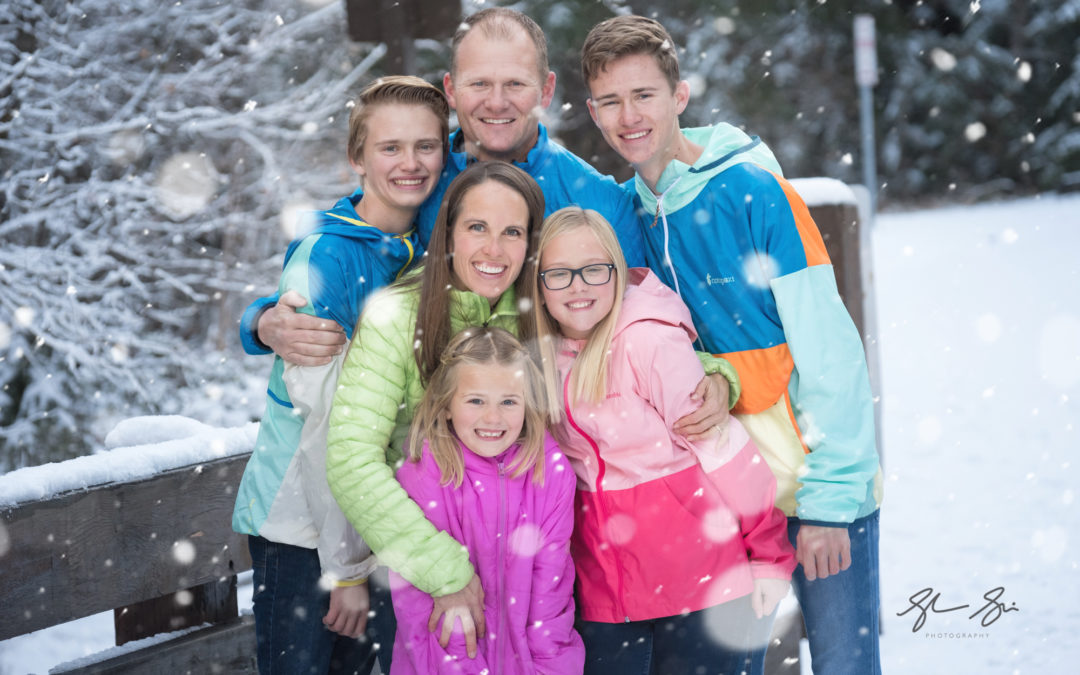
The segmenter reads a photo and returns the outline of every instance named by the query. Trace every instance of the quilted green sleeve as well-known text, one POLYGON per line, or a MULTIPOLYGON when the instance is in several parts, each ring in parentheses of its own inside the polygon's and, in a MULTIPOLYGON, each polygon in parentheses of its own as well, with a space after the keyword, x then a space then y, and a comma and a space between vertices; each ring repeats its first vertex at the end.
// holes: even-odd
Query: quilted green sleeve
POLYGON ((393 289, 373 297, 366 307, 349 350, 339 381, 331 412, 327 454, 327 479, 333 494, 349 521, 382 561, 416 587, 436 597, 462 590, 474 574, 467 550, 445 532, 440 532, 430 523, 394 477, 394 468, 387 464, 387 451, 395 426, 403 422, 399 410, 412 411, 419 396, 418 376, 412 352, 416 299, 407 292, 393 289))

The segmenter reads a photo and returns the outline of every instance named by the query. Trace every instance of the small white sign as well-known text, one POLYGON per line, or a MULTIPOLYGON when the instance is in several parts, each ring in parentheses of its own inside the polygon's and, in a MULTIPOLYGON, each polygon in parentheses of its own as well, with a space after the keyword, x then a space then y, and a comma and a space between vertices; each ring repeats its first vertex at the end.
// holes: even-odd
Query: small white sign
POLYGON ((874 87, 878 82, 875 33, 875 22, 873 16, 864 14, 854 16, 855 69, 857 85, 874 87))

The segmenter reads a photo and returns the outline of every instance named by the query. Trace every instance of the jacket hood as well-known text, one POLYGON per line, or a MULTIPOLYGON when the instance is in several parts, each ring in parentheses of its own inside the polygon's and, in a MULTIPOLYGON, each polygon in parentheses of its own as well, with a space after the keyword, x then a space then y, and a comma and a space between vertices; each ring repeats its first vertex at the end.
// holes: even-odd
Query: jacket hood
MULTIPOLYGON (((342 198, 330 210, 310 212, 305 224, 310 225, 310 229, 302 228, 288 246, 286 253, 286 260, 290 258, 294 250, 305 237, 312 234, 330 234, 357 240, 376 242, 390 242, 396 239, 410 241, 410 245, 415 247, 415 227, 400 235, 385 232, 361 219, 354 208, 361 200, 363 196, 362 188, 358 188, 352 195, 342 198)), ((403 251, 409 252, 408 248, 403 251)))
MULTIPOLYGON (((657 182, 657 187, 663 207, 669 213, 674 212, 694 200, 712 177, 737 164, 749 162, 782 176, 782 171, 771 150, 756 136, 752 137, 730 124, 722 123, 707 127, 682 129, 682 133, 692 142, 703 147, 704 151, 692 167, 678 160, 672 160, 665 169, 657 182)), ((651 213, 656 212, 658 197, 637 174, 634 179, 635 188, 645 210, 651 213)))
POLYGON ((621 311, 617 321, 615 335, 619 335, 634 323, 645 321, 681 327, 686 331, 692 343, 697 337, 689 311, 679 297, 654 274, 647 268, 631 268, 628 272, 628 282, 621 311))

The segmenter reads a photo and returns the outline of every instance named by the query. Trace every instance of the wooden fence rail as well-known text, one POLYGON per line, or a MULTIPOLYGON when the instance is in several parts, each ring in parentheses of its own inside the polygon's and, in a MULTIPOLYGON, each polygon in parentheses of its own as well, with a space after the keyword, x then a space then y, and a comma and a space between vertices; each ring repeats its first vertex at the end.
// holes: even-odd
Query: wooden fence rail
POLYGON ((254 672, 254 637, 250 622, 238 618, 235 575, 251 567, 245 538, 232 531, 230 515, 247 453, 205 463, 177 468, 140 481, 100 486, 6 509, 0 516, 8 540, 7 553, 0 558, 1 640, 104 611, 114 610, 117 644, 207 623, 212 626, 187 634, 173 642, 155 644, 152 654, 134 652, 69 672, 102 673, 147 672, 147 659, 153 659, 155 672, 254 672))

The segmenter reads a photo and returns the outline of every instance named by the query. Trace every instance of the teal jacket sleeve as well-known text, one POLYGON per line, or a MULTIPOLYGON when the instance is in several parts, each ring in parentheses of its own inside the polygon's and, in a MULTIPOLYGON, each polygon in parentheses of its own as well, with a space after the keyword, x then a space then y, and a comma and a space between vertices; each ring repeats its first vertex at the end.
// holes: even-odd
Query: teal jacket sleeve
POLYGON ((274 295, 258 298, 246 309, 240 320, 239 335, 242 347, 247 354, 254 355, 267 355, 273 352, 257 338, 257 325, 258 319, 264 311, 277 303, 278 295, 274 295))
POLYGON ((872 397, 863 346, 859 335, 838 293, 832 265, 820 264, 773 279, 770 283, 794 363, 794 371, 788 388, 796 418, 811 451, 806 458, 806 473, 801 478, 802 486, 796 493, 799 517, 803 520, 850 524, 868 498, 878 466, 872 397))
POLYGON ((394 430, 403 416, 410 417, 419 396, 418 376, 412 354, 412 339, 415 312, 410 309, 410 300, 395 291, 373 296, 360 321, 341 374, 331 410, 327 454, 327 478, 331 491, 350 522, 383 563, 421 590, 437 597, 462 590, 474 574, 467 550, 446 533, 436 529, 396 479, 386 455, 394 430))

